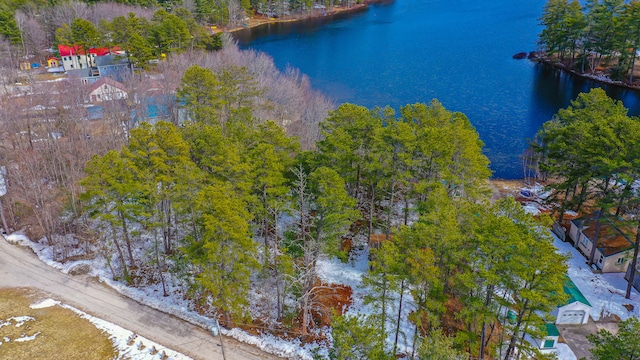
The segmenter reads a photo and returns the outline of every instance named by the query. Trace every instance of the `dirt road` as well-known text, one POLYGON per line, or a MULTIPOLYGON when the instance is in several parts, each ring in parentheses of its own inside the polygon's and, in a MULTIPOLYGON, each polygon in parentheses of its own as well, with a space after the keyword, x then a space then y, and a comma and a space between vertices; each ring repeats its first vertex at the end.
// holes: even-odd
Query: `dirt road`
MULTIPOLYGON (((0 287, 26 287, 39 289, 56 299, 73 306, 94 316, 111 322, 174 350, 178 351, 195 359, 223 359, 218 337, 213 337, 211 333, 176 317, 140 304, 118 293, 88 276, 72 276, 64 274, 44 264, 28 249, 10 245, 0 234, 0 287)), ((264 359, 280 359, 253 346, 225 337, 224 345, 227 360, 264 359)))

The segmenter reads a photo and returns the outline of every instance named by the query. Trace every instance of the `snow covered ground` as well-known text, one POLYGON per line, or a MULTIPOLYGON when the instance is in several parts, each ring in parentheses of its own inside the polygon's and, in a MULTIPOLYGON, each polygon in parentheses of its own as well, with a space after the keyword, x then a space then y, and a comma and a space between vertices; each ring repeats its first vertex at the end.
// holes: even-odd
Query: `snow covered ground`
POLYGON ((558 360, 577 360, 577 357, 575 355, 571 350, 567 344, 562 343, 558 343, 556 349, 546 350, 541 350, 541 353, 555 354, 557 356, 558 360))
MULTIPOLYGON (((327 283, 349 285, 353 291, 352 298, 353 302, 345 314, 350 315, 363 314, 368 316, 376 312, 373 307, 365 303, 365 296, 370 292, 362 284, 362 279, 368 270, 369 264, 368 251, 365 247, 361 247, 353 253, 349 262, 343 263, 336 258, 319 260, 318 267, 319 276, 322 281, 327 283)), ((401 318, 399 331, 398 352, 411 352, 413 335, 415 331, 415 327, 412 323, 408 321, 408 315, 417 308, 416 307, 412 297, 407 291, 403 297, 401 318)), ((399 294, 393 291, 388 297, 394 301, 390 301, 387 311, 391 314, 398 314, 399 294)), ((388 323, 387 333, 388 335, 387 342, 392 348, 395 337, 395 328, 390 328, 388 323)))

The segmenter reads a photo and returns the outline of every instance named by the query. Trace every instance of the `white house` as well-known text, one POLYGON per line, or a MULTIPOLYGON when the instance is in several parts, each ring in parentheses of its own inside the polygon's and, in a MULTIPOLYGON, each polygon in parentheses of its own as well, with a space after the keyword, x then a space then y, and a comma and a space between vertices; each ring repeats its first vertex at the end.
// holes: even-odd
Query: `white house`
MULTIPOLYGON (((602 217, 595 251, 594 260, 596 267, 604 273, 613 272, 626 272, 629 265, 633 250, 634 244, 621 229, 612 223, 610 219, 602 217)), ((591 253, 596 229, 596 214, 592 214, 587 216, 571 220, 571 224, 569 235, 576 248, 588 259, 591 253)))
POLYGON ((89 96, 90 102, 98 102, 116 100, 126 99, 128 95, 125 86, 121 83, 107 77, 102 77, 97 81, 92 84, 89 89, 89 96))
POLYGON ((89 48, 89 54, 87 55, 83 47, 76 45, 71 46, 65 45, 58 45, 58 48, 62 62, 65 71, 85 69, 96 67, 95 61, 96 57, 108 55, 110 51, 108 47, 98 48, 89 48))

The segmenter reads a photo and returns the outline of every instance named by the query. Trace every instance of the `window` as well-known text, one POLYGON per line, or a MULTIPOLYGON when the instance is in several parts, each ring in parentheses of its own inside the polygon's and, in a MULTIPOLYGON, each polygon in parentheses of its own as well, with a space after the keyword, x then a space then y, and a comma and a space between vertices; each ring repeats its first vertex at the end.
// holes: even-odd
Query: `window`
POLYGON ((601 254, 598 261, 599 264, 602 264, 604 258, 605 257, 601 254))
POLYGON ((616 263, 617 265, 621 265, 625 263, 626 262, 626 258, 622 257, 620 258, 618 258, 616 263))
POLYGON ((589 245, 590 241, 587 237, 583 235, 581 241, 582 245, 586 247, 589 245))

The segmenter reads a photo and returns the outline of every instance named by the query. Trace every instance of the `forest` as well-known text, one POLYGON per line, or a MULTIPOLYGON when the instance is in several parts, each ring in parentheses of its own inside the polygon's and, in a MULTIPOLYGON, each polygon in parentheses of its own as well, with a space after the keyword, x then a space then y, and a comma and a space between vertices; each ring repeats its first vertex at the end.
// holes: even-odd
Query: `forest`
POLYGON ((629 1, 619 0, 591 0, 583 2, 575 0, 549 0, 544 8, 540 23, 544 27, 539 37, 540 44, 548 56, 581 73, 604 73, 614 80, 623 81, 630 84, 634 84, 634 74, 638 71, 636 62, 640 48, 640 2, 636 0, 629 1))
MULTIPOLYGON (((0 197, 4 229, 21 230, 52 249, 56 261, 99 258, 114 279, 132 287, 159 286, 165 296, 187 300, 191 309, 221 322, 222 326, 321 343, 331 359, 393 359, 400 355, 422 359, 511 358, 519 353, 544 358, 526 338, 543 338, 550 311, 564 300, 563 286, 567 270, 564 256, 557 253, 548 229, 552 221, 547 215, 532 217, 513 198, 493 199, 487 184, 492 174, 476 130, 464 114, 446 109, 440 102, 409 104, 398 109, 383 107, 370 109, 354 104, 336 105, 311 89, 307 79, 292 68, 281 73, 266 55, 239 49, 229 36, 213 37, 199 24, 209 22, 196 8, 207 5, 214 12, 226 2, 105 3, 15 1, 1 7, 3 43, 2 81, 4 92, 0 99, 0 165, 4 165, 8 193, 0 197), (17 54, 39 56, 43 47, 72 42, 89 46, 121 46, 138 69, 125 83, 129 98, 103 104, 103 118, 90 120, 86 108, 86 89, 71 81, 39 82, 34 76, 17 73, 17 54), (320 264, 330 258, 349 263, 358 251, 368 251, 369 268, 360 286, 367 290, 366 304, 376 310, 367 315, 348 313, 349 295, 336 301, 336 294, 354 290, 320 281, 320 264), (145 100, 156 97, 169 109, 167 117, 152 120, 145 100), (165 54, 167 59, 152 67, 147 61, 165 54)), ((623 216, 633 226, 638 197, 632 185, 638 178, 639 121, 600 90, 581 95, 543 127, 532 145, 532 168, 551 185, 551 199, 561 207, 555 215, 562 224, 564 211, 599 210, 599 218, 623 216)), ((261 3, 240 4, 255 10, 261 3)))

